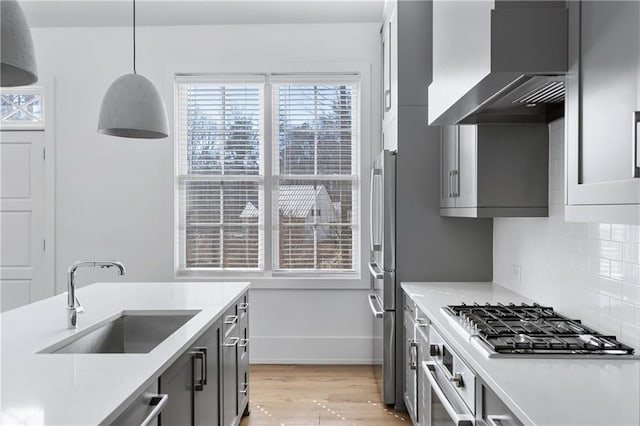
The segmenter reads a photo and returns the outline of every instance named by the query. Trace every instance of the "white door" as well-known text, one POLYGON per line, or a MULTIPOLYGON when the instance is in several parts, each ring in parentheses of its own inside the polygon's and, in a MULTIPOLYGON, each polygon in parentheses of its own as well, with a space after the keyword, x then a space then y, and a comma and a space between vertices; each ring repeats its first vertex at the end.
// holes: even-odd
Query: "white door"
POLYGON ((50 185, 45 185, 45 131, 1 131, 0 137, 0 309, 4 311, 53 295, 53 275, 48 266, 52 264, 46 257, 52 255, 52 247, 46 247, 46 213, 45 202, 46 188, 50 185))

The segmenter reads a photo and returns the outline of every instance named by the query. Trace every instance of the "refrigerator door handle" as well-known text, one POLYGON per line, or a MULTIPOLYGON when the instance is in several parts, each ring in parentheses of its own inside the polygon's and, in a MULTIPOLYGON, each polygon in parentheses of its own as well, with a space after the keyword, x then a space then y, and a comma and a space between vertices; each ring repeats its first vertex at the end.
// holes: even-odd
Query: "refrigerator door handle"
POLYGON ((376 270, 377 266, 375 262, 369 262, 368 265, 371 275, 374 279, 382 279, 384 278, 384 274, 382 271, 378 271, 376 270))
POLYGON ((384 310, 378 310, 374 305, 374 303, 378 303, 376 304, 381 307, 381 304, 377 295, 375 294, 369 294, 368 297, 370 308, 375 318, 383 318, 384 314, 384 310))
POLYGON ((370 242, 370 247, 373 252, 374 249, 374 227, 373 218, 374 198, 373 200, 374 192, 374 181, 375 169, 373 168, 371 169, 370 184, 370 196, 369 220, 370 242))

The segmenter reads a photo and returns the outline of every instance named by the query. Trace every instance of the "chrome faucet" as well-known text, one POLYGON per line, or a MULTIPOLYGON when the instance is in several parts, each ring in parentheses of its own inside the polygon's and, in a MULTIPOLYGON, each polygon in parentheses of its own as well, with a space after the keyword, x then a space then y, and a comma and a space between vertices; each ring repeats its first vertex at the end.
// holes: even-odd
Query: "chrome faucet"
POLYGON ((118 268, 119 275, 124 275, 126 270, 123 264, 117 261, 78 261, 71 265, 68 271, 67 283, 68 285, 68 305, 67 310, 68 324, 68 328, 77 328, 77 317, 84 312, 84 310, 75 293, 75 274, 78 269, 82 267, 92 267, 109 268, 114 267, 118 268))

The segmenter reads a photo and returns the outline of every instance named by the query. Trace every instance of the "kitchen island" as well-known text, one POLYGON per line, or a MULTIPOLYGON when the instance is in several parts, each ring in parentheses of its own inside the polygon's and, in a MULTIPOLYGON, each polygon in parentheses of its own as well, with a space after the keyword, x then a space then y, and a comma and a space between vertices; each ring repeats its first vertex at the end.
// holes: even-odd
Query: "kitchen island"
POLYGON ((431 326, 435 327, 445 340, 524 424, 541 425, 640 425, 640 359, 615 359, 537 358, 514 356, 510 358, 489 358, 469 341, 472 339, 460 332, 453 321, 442 312, 441 308, 448 305, 483 303, 531 303, 531 301, 494 283, 403 283, 402 287, 405 293, 428 318, 431 326))
POLYGON ((78 290, 77 294, 86 312, 79 317, 78 329, 67 329, 66 294, 60 295, 0 314, 1 346, 1 370, 0 407, 3 424, 37 424, 41 425, 108 424, 116 420, 139 395, 158 382, 158 378, 216 322, 220 320, 247 290, 250 283, 235 283, 217 282, 199 283, 189 282, 143 283, 122 282, 118 283, 97 283, 78 290), (38 353, 55 344, 125 311, 191 311, 197 314, 148 353, 94 353, 90 354, 38 353))

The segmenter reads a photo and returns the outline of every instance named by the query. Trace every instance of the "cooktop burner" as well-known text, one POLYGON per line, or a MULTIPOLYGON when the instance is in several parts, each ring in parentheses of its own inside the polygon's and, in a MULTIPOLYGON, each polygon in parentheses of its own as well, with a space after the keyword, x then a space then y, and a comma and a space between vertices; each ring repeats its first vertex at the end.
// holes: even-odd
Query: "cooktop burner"
POLYGON ((552 308, 538 305, 514 304, 481 305, 477 304, 469 305, 449 305, 443 309, 458 320, 469 333, 480 337, 495 353, 502 354, 553 355, 633 355, 634 349, 616 340, 616 337, 603 335, 592 329, 583 325, 579 320, 573 320, 556 313, 552 308))

